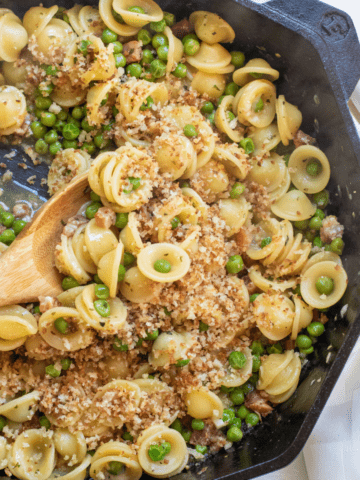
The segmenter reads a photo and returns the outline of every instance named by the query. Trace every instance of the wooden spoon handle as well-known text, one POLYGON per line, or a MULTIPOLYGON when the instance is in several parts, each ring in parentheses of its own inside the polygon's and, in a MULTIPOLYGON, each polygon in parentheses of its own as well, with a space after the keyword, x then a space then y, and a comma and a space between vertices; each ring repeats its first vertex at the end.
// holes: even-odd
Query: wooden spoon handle
POLYGON ((61 293, 61 276, 55 267, 55 246, 59 242, 64 223, 72 216, 76 214, 82 204, 89 199, 87 191, 88 183, 86 172, 68 184, 65 189, 55 195, 39 209, 31 223, 19 235, 10 247, 0 256, 0 306, 36 301, 40 295, 46 295, 55 296, 61 293))

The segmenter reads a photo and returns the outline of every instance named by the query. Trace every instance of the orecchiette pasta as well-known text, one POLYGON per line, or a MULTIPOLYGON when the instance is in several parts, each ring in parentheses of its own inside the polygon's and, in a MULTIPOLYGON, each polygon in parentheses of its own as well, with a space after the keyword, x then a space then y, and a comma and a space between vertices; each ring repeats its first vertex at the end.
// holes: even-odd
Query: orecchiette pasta
POLYGON ((322 191, 328 184, 330 177, 330 167, 329 162, 325 154, 319 148, 309 145, 304 145, 294 150, 289 159, 289 163, 288 165, 291 179, 293 184, 301 191, 308 194, 312 194, 322 191), (310 175, 307 171, 307 165, 310 163, 314 163, 314 160, 318 166, 319 172, 317 175, 310 175))
POLYGON ((75 351, 84 348, 92 343, 94 337, 94 333, 87 326, 83 321, 77 309, 66 307, 55 307, 43 313, 39 320, 39 333, 45 341, 55 349, 63 351, 75 351), (56 327, 55 323, 57 319, 64 319, 68 324, 67 330, 65 333, 61 333, 56 327))
POLYGON ((298 383, 301 369, 301 364, 299 356, 291 350, 290 350, 283 354, 272 354, 267 357, 260 368, 260 376, 257 388, 268 393, 273 403, 283 403, 292 395, 298 383))
POLYGON ((234 70, 234 66, 231 63, 231 55, 227 50, 218 43, 216 43, 211 45, 203 41, 197 54, 193 56, 187 56, 186 59, 188 63, 199 71, 211 74, 221 74, 230 73, 234 70))
POLYGON ((258 327, 264 336, 274 341, 278 341, 288 336, 292 329, 295 314, 294 313, 295 308, 293 302, 285 296, 278 294, 273 295, 263 293, 257 297, 254 303, 254 317, 258 327))
POLYGON ((12 305, 10 306, 0 307, 0 351, 6 351, 13 350, 25 343, 27 337, 36 334, 38 330, 36 319, 34 317, 28 310, 18 305, 12 305))
POLYGON ((26 30, 23 26, 20 19, 10 11, 0 14, 0 59, 9 62, 14 62, 19 57, 21 50, 28 44, 28 35, 26 30))
POLYGON ((272 122, 275 116, 275 96, 276 94, 275 87, 269 80, 254 80, 240 89, 233 102, 233 113, 238 116, 240 123, 247 125, 252 125, 258 128, 263 128, 269 126, 272 122))
POLYGON ((22 423, 31 420, 35 412, 37 404, 40 398, 40 395, 38 391, 34 391, 24 395, 19 398, 11 400, 0 406, 0 414, 6 417, 10 420, 14 422, 22 423))
POLYGON ((97 273, 99 277, 103 282, 109 289, 110 297, 114 298, 116 295, 118 282, 118 278, 119 266, 123 259, 124 249, 124 244, 120 241, 116 248, 103 255, 99 262, 98 267, 97 273))
POLYGON ((152 350, 149 356, 149 362, 154 366, 162 366, 175 363, 180 359, 186 356, 187 352, 194 340, 190 334, 173 332, 168 333, 163 331, 155 341, 153 345, 152 350))
POLYGON ((122 295, 128 300, 134 303, 140 303, 151 302, 156 295, 157 290, 156 283, 148 278, 142 274, 138 267, 133 267, 126 271, 124 280, 120 283, 119 288, 122 295))
POLYGON ((26 115, 26 101, 24 96, 20 90, 12 86, 0 86, 0 135, 8 135, 15 132, 24 122, 26 115))
POLYGON ((243 86, 256 79, 261 78, 273 81, 277 80, 279 77, 279 72, 271 67, 268 62, 263 59, 259 58, 254 58, 256 59, 249 60, 245 66, 237 70, 233 74, 233 81, 240 86, 243 86))
POLYGON ((188 393, 185 400, 186 405, 188 414, 195 418, 201 418, 199 419, 209 418, 213 418, 215 419, 222 418, 223 412, 223 406, 221 401, 219 397, 214 393, 204 388, 195 389, 188 393))
POLYGON ((284 96, 280 95, 276 102, 276 108, 277 122, 282 143, 285 145, 289 145, 289 140, 293 139, 300 126, 302 122, 302 115, 296 106, 292 105, 286 101, 284 96))
POLYGON ((217 73, 207 73, 199 70, 193 77, 191 83, 192 88, 201 94, 206 94, 212 99, 216 99, 220 97, 223 93, 225 89, 226 83, 226 78, 225 74, 217 73))
POLYGON ((52 432, 48 433, 40 429, 28 429, 17 437, 10 449, 9 456, 8 467, 12 474, 22 480, 45 480, 50 477, 55 465, 55 450, 54 443, 52 439, 52 432), (34 457, 36 460, 36 469, 34 469, 34 457))
POLYGON ((190 15, 189 20, 194 26, 196 34, 199 38, 199 39, 208 44, 233 42, 235 38, 235 33, 231 26, 223 19, 219 15, 206 11, 195 11, 190 15))
POLYGON ((286 219, 293 221, 299 221, 308 219, 313 216, 316 210, 316 206, 314 206, 306 195, 302 192, 298 190, 291 190, 281 197, 277 199, 275 203, 272 204, 271 209, 274 214, 281 218, 286 219))
POLYGON ((114 17, 113 11, 116 15, 117 12, 113 8, 113 0, 99 0, 99 12, 103 22, 109 28, 119 35, 126 37, 136 35, 140 27, 136 27, 122 23, 118 23, 120 22, 114 17))
POLYGON ((81 463, 85 459, 87 451, 86 441, 84 436, 82 432, 70 433, 68 429, 64 428, 57 428, 54 433, 54 437, 53 438, 56 451, 62 456, 69 466, 72 466, 81 463))

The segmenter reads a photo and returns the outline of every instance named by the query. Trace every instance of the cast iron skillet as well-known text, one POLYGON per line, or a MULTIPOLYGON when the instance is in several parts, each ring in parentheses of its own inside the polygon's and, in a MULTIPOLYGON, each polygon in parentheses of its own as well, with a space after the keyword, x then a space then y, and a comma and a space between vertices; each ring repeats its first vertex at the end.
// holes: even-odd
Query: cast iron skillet
MULTIPOLYGON (((256 4, 248 0, 191 0, 187 1, 159 0, 163 9, 175 13, 179 20, 194 10, 210 10, 218 13, 232 25, 236 33, 236 42, 229 48, 243 50, 248 58, 261 56, 282 74, 276 83, 278 92, 283 93, 290 102, 298 105, 304 117, 301 129, 317 138, 320 148, 326 152, 331 164, 330 199, 329 213, 337 215, 345 228, 345 252, 342 258, 349 277, 349 285, 341 304, 330 310, 326 332, 320 339, 314 354, 309 357, 309 362, 303 370, 298 390, 289 401, 282 405, 251 433, 245 435, 244 440, 229 451, 223 451, 203 464, 179 475, 182 480, 234 478, 244 480, 281 468, 292 461, 302 449, 323 408, 360 332, 359 304, 360 246, 360 143, 346 103, 360 76, 360 47, 352 21, 346 14, 316 0, 273 0, 265 4, 256 4)), ((47 165, 32 167, 29 158, 27 171, 16 167, 24 155, 18 148, 19 155, 14 160, 4 160, 14 173, 14 183, 5 186, 5 197, 12 193, 12 199, 26 198, 34 203, 40 203, 47 198, 46 188, 40 186, 40 179, 47 176, 47 165), (31 187, 25 180, 35 173, 37 178, 31 187)), ((37 0, 3 0, 0 6, 10 8, 21 17, 29 7, 39 5, 37 0)), ((3 146, 0 150, 0 163, 3 155, 14 148, 3 146)), ((74 3, 60 0, 59 5, 70 7, 74 3)), ((44 6, 56 3, 44 0, 44 6)), ((98 3, 93 0, 84 3, 98 3)))

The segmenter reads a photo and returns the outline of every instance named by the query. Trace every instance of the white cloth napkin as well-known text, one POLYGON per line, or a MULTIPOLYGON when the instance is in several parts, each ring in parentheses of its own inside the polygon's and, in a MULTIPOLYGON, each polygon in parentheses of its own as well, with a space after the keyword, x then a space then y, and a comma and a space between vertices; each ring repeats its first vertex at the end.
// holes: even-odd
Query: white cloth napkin
MULTIPOLYGON (((360 480, 360 340, 356 344, 337 383, 316 425, 303 450, 294 462, 288 466, 278 471, 258 477, 257 480, 360 480)), ((360 39, 360 0, 327 0, 325 3, 344 11, 352 17, 360 39)), ((354 116, 353 118, 360 137, 360 127, 354 116)), ((252 0, 256 3, 266 3, 266 0, 252 0)))

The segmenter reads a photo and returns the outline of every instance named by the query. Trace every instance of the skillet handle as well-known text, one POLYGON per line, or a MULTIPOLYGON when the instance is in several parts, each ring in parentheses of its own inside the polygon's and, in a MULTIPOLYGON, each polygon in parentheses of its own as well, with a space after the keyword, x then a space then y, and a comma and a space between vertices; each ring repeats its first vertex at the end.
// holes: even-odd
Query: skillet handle
POLYGON ((331 6, 316 0, 272 0, 262 5, 267 9, 277 12, 280 17, 283 15, 293 20, 297 21, 298 25, 297 31, 303 35, 307 29, 317 33, 328 46, 324 61, 332 63, 336 66, 340 81, 342 85, 346 101, 350 98, 360 77, 360 46, 355 27, 351 18, 346 13, 331 6))

